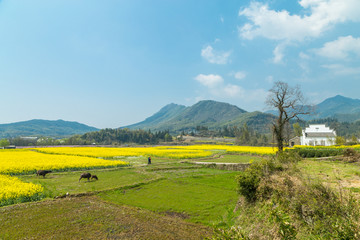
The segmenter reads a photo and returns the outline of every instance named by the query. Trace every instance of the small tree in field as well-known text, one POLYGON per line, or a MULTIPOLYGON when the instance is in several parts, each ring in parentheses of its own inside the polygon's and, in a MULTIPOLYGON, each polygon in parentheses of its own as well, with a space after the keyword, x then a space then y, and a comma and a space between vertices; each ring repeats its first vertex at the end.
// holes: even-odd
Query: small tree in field
POLYGON ((287 83, 279 81, 275 82, 273 87, 269 90, 269 94, 266 103, 269 107, 278 109, 278 118, 272 124, 272 130, 274 135, 276 139, 278 151, 282 152, 284 147, 285 133, 284 129, 291 119, 299 119, 299 116, 309 114, 311 113, 311 108, 305 105, 304 98, 300 89, 298 86, 294 87, 290 87, 287 83))
POLYGON ((5 139, 1 139, 0 142, 0 146, 1 148, 9 146, 10 144, 9 140, 5 139))
POLYGON ((293 126, 294 131, 295 135, 295 136, 299 137, 302 136, 302 129, 299 123, 294 123, 293 126))

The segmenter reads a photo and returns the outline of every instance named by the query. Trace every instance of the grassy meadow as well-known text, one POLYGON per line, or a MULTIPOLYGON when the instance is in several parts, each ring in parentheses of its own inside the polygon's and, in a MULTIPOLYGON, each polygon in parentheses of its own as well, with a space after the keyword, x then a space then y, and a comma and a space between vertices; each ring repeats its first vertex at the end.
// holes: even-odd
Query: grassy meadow
MULTIPOLYGON (((16 157, 7 158, 9 151, 0 156, 0 161, 8 163, 5 176, 11 175, 22 183, 41 187, 41 192, 36 193, 36 198, 20 198, 9 201, 2 200, 4 206, 0 210, 0 235, 0 239, 30 239, 34 238, 75 239, 83 238, 94 239, 118 238, 123 239, 201 239, 212 236, 216 228, 230 229, 231 226, 245 224, 244 229, 253 224, 254 218, 244 218, 243 214, 260 214, 246 208, 239 208, 239 198, 237 181, 238 171, 222 170, 195 163, 199 162, 247 164, 268 161, 272 158, 271 154, 272 148, 258 148, 208 145, 185 147, 154 147, 155 154, 150 154, 152 148, 131 149, 132 155, 116 155, 130 149, 102 148, 49 148, 26 150, 17 150, 13 153, 28 154, 30 164, 21 172, 15 163, 16 157), (34 174, 36 168, 52 166, 53 172, 43 177, 34 174), (99 181, 83 179, 78 181, 82 172, 89 172, 98 176, 99 181), (77 158, 89 161, 82 167, 69 165, 68 162, 78 164, 77 158), (152 158, 152 165, 146 164, 149 154, 152 158), (59 159, 64 159, 63 164, 53 165, 59 159), (103 166, 92 163, 105 160, 103 166), (26 202, 21 204, 13 203, 26 202)), ((346 163, 342 161, 320 160, 314 158, 301 160, 296 166, 310 179, 319 179, 334 189, 350 190, 356 197, 360 189, 360 165, 356 162, 346 163)))

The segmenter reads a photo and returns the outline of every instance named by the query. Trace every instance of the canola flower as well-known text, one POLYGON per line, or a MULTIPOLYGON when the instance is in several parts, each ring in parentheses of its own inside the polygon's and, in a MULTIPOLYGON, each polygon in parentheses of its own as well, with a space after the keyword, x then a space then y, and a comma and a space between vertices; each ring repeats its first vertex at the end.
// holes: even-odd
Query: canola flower
MULTIPOLYGON (((206 150, 210 150, 214 151, 216 150, 220 150, 224 151, 228 153, 237 153, 241 154, 245 153, 263 155, 271 155, 276 154, 277 150, 276 148, 270 147, 265 147, 245 146, 224 145, 192 145, 190 146, 185 146, 185 148, 189 149, 206 150)), ((183 147, 179 147, 177 148, 181 148, 183 147)))
POLYGON ((341 145, 323 146, 316 146, 300 145, 295 145, 294 148, 303 149, 342 149, 349 148, 360 149, 360 145, 359 144, 357 145, 353 145, 349 146, 341 145))
POLYGON ((90 157, 72 156, 63 155, 47 154, 37 152, 29 150, 0 150, 0 174, 18 174, 30 172, 41 169, 56 170, 77 169, 82 168, 86 168, 105 167, 127 165, 128 163, 121 161, 114 161, 95 158, 90 157))
POLYGON ((61 154, 79 156, 106 157, 104 158, 119 157, 128 157, 151 156, 163 158, 180 159, 189 159, 209 157, 217 152, 238 153, 240 154, 245 153, 263 155, 270 155, 275 154, 277 150, 271 147, 262 147, 240 146, 218 145, 191 145, 189 146, 169 146, 147 147, 127 147, 119 148, 97 147, 71 147, 37 148, 36 150, 44 153, 61 154))
POLYGON ((199 158, 211 156, 213 153, 210 151, 199 150, 193 149, 176 149, 172 147, 129 147, 119 148, 97 147, 56 147, 52 148, 37 148, 36 150, 43 153, 62 154, 80 156, 105 157, 104 158, 118 157, 151 156, 163 158, 181 159, 194 158, 199 158))
POLYGON ((37 185, 32 183, 27 183, 23 182, 17 178, 6 175, 0 175, 0 204, 5 201, 8 201, 9 199, 16 200, 14 199, 25 198, 29 198, 36 194, 40 193, 43 191, 43 187, 41 185, 37 185))

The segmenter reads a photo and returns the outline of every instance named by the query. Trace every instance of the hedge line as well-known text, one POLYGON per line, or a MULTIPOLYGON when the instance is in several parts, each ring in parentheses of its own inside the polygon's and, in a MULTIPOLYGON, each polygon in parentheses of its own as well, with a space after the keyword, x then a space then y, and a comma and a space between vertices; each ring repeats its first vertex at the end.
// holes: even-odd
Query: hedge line
MULTIPOLYGON (((286 151, 294 152, 298 153, 301 157, 306 158, 323 157, 327 157, 334 156, 343 155, 346 148, 317 148, 319 149, 313 148, 295 148, 293 149, 287 149, 286 151)), ((358 149, 354 149, 357 150, 358 152, 358 149)))

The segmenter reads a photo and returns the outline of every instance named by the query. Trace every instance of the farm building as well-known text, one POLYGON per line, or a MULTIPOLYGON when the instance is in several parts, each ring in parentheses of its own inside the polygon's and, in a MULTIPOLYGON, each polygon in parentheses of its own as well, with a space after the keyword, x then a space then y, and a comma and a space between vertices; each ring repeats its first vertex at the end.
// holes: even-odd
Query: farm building
POLYGON ((302 131, 302 136, 300 137, 300 141, 301 145, 320 146, 328 146, 333 145, 335 144, 336 132, 328 127, 325 126, 325 124, 318 124, 316 125, 310 125, 302 131))
POLYGON ((335 144, 336 132, 323 124, 318 124, 316 125, 310 125, 302 131, 302 136, 290 139, 290 146, 299 145, 321 146, 328 146, 333 145, 335 144))

